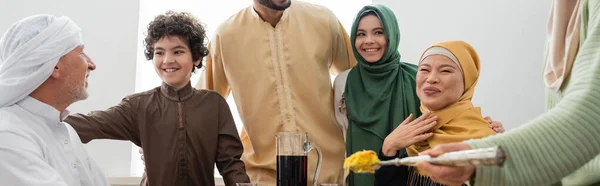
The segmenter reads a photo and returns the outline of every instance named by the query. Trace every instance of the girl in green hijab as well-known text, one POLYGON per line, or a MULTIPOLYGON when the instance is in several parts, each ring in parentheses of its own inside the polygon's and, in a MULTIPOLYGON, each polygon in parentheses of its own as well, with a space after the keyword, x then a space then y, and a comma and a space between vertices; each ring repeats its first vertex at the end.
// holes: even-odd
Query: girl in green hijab
MULTIPOLYGON (((336 116, 339 122, 343 125, 346 138, 347 156, 362 150, 372 150, 378 152, 383 159, 387 157, 393 158, 405 155, 405 148, 416 142, 424 140, 432 135, 427 131, 435 125, 435 116, 425 120, 429 115, 425 114, 413 121, 406 119, 421 115, 420 108, 420 102, 416 95, 415 76, 417 72, 417 66, 412 64, 400 61, 400 56, 398 49, 400 38, 398 23, 394 14, 390 9, 382 5, 367 5, 357 15, 352 27, 351 36, 351 43, 354 43, 353 52, 358 62, 356 66, 349 70, 344 72, 337 76, 334 85, 336 100, 341 100, 336 106, 339 112, 336 116), (386 137, 393 132, 399 134, 390 136, 403 138, 399 140, 392 140, 398 144, 383 144, 386 137)), ((371 174, 349 174, 346 182, 351 186, 375 185, 375 176, 371 174)), ((394 184, 401 183, 398 179, 406 176, 407 174, 395 176, 394 184)), ((376 180, 386 183, 393 180, 376 180)))

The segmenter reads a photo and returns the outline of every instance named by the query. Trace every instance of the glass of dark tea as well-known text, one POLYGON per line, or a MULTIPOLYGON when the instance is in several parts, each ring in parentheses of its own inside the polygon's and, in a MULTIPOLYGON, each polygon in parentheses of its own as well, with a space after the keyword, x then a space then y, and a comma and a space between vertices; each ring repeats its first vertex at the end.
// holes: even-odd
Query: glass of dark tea
POLYGON ((320 150, 308 140, 308 134, 305 132, 281 132, 276 135, 276 146, 277 152, 276 156, 277 160, 277 186, 307 186, 308 178, 307 166, 308 164, 308 152, 314 149, 317 151, 317 162, 316 169, 313 176, 313 183, 310 185, 317 186, 317 180, 320 169, 321 159, 322 159, 320 150))

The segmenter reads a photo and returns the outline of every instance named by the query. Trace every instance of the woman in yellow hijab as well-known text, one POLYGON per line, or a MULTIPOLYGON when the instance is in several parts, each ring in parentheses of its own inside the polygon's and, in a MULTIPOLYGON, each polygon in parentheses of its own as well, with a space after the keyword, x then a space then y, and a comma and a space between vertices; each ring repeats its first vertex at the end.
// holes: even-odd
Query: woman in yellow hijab
MULTIPOLYGON (((427 150, 441 144, 464 141, 465 140, 479 138, 496 134, 496 132, 489 127, 489 123, 482 116, 479 107, 474 107, 471 101, 480 71, 479 57, 471 45, 463 41, 445 41, 431 45, 422 55, 418 67, 418 71, 416 77, 416 87, 417 95, 421 101, 421 106, 420 108, 422 112, 431 111, 431 114, 438 117, 437 124, 432 130, 434 135, 430 138, 424 141, 419 142, 407 148, 407 152, 409 156, 416 156, 420 152, 427 150)), ((409 171, 408 181, 407 185, 441 185, 434 182, 423 173, 411 167, 409 171)))

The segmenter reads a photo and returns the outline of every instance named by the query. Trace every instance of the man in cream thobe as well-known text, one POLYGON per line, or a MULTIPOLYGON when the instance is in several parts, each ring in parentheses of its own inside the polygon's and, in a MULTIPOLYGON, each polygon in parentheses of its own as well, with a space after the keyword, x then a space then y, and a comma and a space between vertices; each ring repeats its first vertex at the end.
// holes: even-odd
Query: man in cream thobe
MULTIPOLYGON (((225 97, 232 93, 244 125, 241 136, 244 149, 242 157, 251 181, 266 184, 276 184, 276 146, 275 135, 280 132, 307 132, 311 143, 322 151, 322 164, 317 183, 343 183, 343 161, 345 157, 345 145, 341 130, 335 119, 331 76, 354 66, 356 61, 353 55, 348 35, 332 11, 325 7, 295 0, 254 0, 254 4, 240 11, 226 20, 217 28, 215 37, 209 44, 209 56, 207 56, 205 74, 196 87, 214 90, 225 97)), ((308 182, 312 184, 317 162, 317 154, 311 151, 308 156, 308 182)))

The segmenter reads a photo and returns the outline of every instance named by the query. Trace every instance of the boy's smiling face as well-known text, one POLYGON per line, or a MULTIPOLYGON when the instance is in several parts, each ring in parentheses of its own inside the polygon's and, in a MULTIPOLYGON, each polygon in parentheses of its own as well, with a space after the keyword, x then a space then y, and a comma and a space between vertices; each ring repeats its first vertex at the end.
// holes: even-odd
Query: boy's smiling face
POLYGON ((153 57, 155 70, 164 82, 177 89, 184 87, 190 80, 192 71, 195 66, 199 65, 200 61, 192 61, 192 54, 187 44, 178 36, 164 36, 154 44, 154 52, 153 57))

